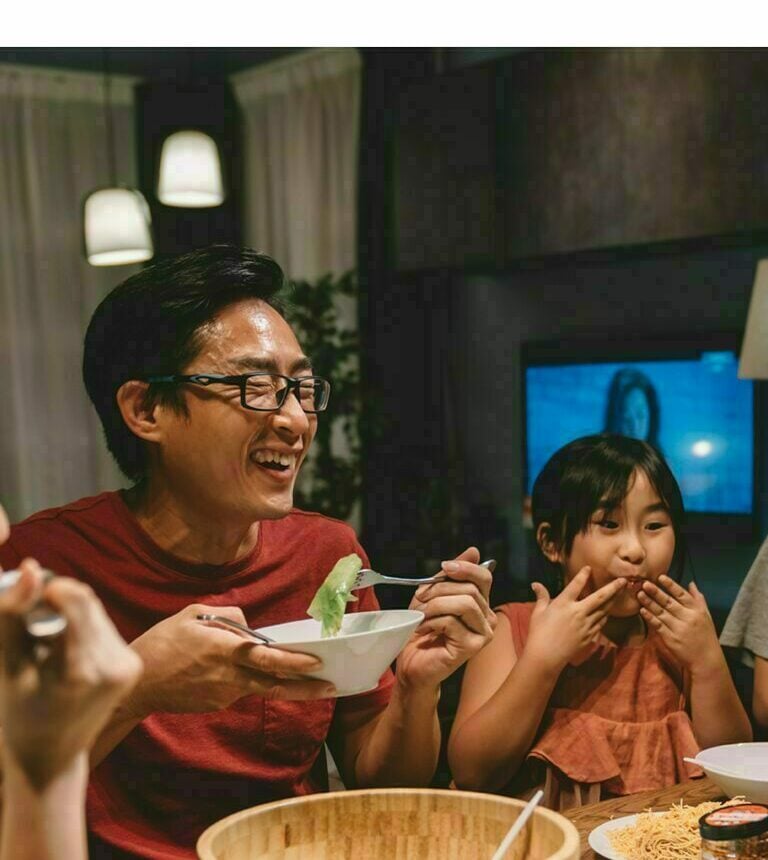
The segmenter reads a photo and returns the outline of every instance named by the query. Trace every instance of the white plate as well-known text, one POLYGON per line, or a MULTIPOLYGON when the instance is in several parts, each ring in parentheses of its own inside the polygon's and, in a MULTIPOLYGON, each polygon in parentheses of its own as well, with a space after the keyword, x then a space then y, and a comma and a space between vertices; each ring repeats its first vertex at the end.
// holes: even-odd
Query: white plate
MULTIPOLYGON (((613 819, 607 821, 595 828, 589 833, 588 840, 589 846, 601 857, 606 858, 606 860, 629 860, 625 855, 612 849, 608 834, 610 831, 634 825, 639 815, 635 814, 613 819)), ((661 815, 665 814, 663 811, 652 813, 655 815, 661 815)))

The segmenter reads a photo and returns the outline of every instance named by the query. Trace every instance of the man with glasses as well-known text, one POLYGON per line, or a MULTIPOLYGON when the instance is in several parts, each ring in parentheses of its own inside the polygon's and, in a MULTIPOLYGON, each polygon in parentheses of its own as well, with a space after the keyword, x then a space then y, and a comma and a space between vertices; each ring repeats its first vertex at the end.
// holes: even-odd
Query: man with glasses
MULTIPOLYGON (((318 665, 313 657, 255 645, 234 631, 199 620, 198 615, 214 614, 257 627, 304 618, 312 596, 338 558, 355 551, 367 560, 351 529, 343 523, 293 508, 293 487, 331 393, 331 384, 316 374, 281 312, 282 271, 273 260, 250 251, 216 246, 147 267, 114 289, 96 309, 85 337, 83 380, 104 427, 107 444, 132 486, 121 492, 106 493, 35 515, 14 528, 0 560, 8 568, 32 553, 47 567, 91 584, 121 633, 143 660, 145 674, 96 742, 88 804, 92 858, 192 858, 198 834, 214 820, 253 804, 328 788, 323 744, 327 739, 348 787, 428 784, 435 768, 440 740, 436 712, 440 682, 490 640, 494 618, 488 606, 490 578, 473 547, 443 567, 449 579, 417 592, 412 605, 424 611, 426 618, 400 656, 395 677, 388 671, 373 692, 337 699, 328 683, 306 677, 318 665)), ((362 590, 351 611, 378 609, 373 591, 362 590)))

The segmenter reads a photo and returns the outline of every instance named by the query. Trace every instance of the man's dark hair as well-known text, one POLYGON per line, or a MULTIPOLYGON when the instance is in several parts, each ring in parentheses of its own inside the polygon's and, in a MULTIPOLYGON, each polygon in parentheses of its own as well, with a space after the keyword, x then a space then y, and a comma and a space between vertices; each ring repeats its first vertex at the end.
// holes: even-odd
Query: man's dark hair
MULTIPOLYGON (((644 473, 669 513, 675 537, 675 549, 669 575, 679 581, 683 574, 687 554, 684 533, 684 506, 680 488, 664 458, 647 442, 616 434, 603 433, 576 439, 558 450, 547 462, 534 482, 532 493, 532 515, 535 535, 543 522, 549 526, 544 537, 567 556, 571 553, 576 534, 587 532, 593 515, 600 509, 611 510, 619 506, 631 488, 637 470, 644 473)), ((540 554, 540 574, 551 584, 558 583, 560 568, 540 554)))
MULTIPOLYGON (((100 417, 108 447, 124 474, 134 481, 140 481, 146 474, 148 464, 145 444, 125 425, 116 400, 116 393, 124 382, 152 375, 178 374, 196 356, 203 344, 205 327, 226 306, 243 299, 260 299, 283 314, 284 306, 280 293, 285 283, 283 271, 273 259, 250 250, 226 245, 214 245, 157 262, 130 277, 113 289, 96 308, 84 337, 83 378, 88 394, 100 417)), ((175 385, 150 384, 147 393, 147 404, 161 402, 185 415, 185 405, 175 385)))

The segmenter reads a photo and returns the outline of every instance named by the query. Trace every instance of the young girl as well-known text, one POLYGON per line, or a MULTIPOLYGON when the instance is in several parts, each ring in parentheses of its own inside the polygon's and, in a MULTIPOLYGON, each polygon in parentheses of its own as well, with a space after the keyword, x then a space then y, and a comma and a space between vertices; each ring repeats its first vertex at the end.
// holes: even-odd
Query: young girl
POLYGON ((648 443, 618 435, 605 434, 577 439, 555 453, 535 481, 531 505, 541 561, 559 576, 561 593, 553 599, 543 584, 533 583, 536 602, 501 605, 493 641, 469 662, 447 754, 457 787, 526 795, 543 786, 547 805, 558 810, 604 798, 668 786, 702 772, 682 760, 704 747, 752 739, 750 725, 731 680, 704 597, 694 583, 687 590, 678 584, 684 562, 681 528, 683 508, 680 490, 667 464, 648 443))

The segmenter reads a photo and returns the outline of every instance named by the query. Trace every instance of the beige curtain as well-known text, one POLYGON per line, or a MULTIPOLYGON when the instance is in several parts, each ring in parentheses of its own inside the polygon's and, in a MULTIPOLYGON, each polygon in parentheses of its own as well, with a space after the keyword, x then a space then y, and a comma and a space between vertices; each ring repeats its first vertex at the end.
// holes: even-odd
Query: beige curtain
POLYGON ((274 257, 292 278, 312 280, 329 272, 340 274, 355 266, 357 157, 359 134, 361 61, 356 49, 314 49, 231 77, 244 116, 245 134, 245 243, 274 257))
MULTIPOLYGON (((99 186, 110 184, 102 76, 0 64, 0 499, 14 521, 41 509, 117 486, 122 481, 104 445, 98 420, 85 392, 81 377, 83 335, 92 311, 109 289, 137 269, 130 267, 95 269, 86 264, 82 250, 81 205, 88 192, 99 186)), ((118 181, 134 183, 133 80, 115 76, 111 88, 118 181)))
MULTIPOLYGON (((292 279, 312 281, 328 273, 339 275, 356 267, 357 176, 360 112, 361 60, 356 49, 315 49, 232 76, 233 86, 244 115, 245 137, 245 244, 274 257, 292 279)), ((335 307, 342 327, 357 330, 357 300, 340 296, 335 307)), ((332 451, 344 459, 350 450, 339 420, 332 425, 332 451)), ((300 479, 305 486, 311 483, 314 461, 311 454, 300 479)), ((359 524, 359 508, 349 518, 354 527, 359 524)), ((332 408, 325 420, 333 421, 332 408)))

